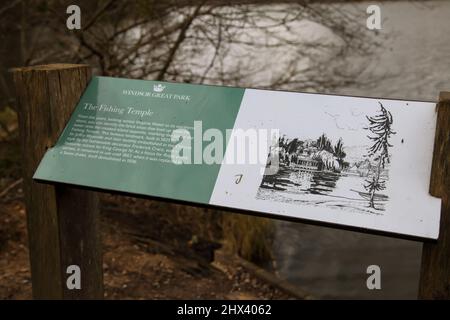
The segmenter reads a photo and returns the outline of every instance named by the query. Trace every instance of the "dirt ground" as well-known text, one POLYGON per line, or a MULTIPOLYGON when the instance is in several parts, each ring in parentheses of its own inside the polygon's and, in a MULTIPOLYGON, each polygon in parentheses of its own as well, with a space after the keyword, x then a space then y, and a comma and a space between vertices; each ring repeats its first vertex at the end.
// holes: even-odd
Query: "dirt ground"
MULTIPOLYGON (((109 195, 101 195, 102 236, 104 259, 103 263, 105 292, 105 299, 286 299, 294 297, 268 284, 239 265, 229 260, 214 262, 214 250, 219 248, 220 231, 213 215, 220 215, 214 211, 206 212, 186 207, 145 200, 109 195)), ((22 187, 17 170, 9 170, 7 174, 2 175, 0 182, 0 299, 32 299, 30 273, 27 244, 26 217, 22 187)))
MULTIPOLYGON (((140 220, 133 213, 129 223, 123 225, 121 220, 126 220, 127 212, 120 212, 116 207, 116 211, 103 212, 102 218, 104 261, 103 265, 105 289, 105 298, 110 299, 267 299, 292 298, 288 295, 254 277, 242 267, 231 264, 216 268, 191 248, 184 254, 180 254, 180 249, 169 243, 162 243, 143 235, 140 220), (114 219, 114 215, 121 215, 120 219, 114 219)), ((0 299, 31 299, 31 285, 28 256, 24 205, 19 194, 18 199, 4 202, 0 205, 0 299)), ((146 204, 144 200, 133 200, 136 205, 146 204)), ((129 198, 116 199, 126 203, 129 198)), ((190 248, 190 243, 186 242, 186 248, 190 248)))

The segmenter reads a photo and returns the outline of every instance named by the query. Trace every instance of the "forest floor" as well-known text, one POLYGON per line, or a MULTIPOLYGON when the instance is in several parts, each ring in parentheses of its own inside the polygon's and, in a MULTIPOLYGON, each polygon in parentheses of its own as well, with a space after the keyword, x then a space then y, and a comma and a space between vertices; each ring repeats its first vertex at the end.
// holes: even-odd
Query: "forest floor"
MULTIPOLYGON (((284 299, 297 298, 258 277, 231 259, 214 260, 214 250, 220 247, 220 229, 214 219, 220 213, 153 201, 103 194, 101 198, 101 221, 103 252, 103 263, 105 294, 105 299, 284 299)), ((0 141, 0 299, 32 299, 30 270, 27 243, 26 216, 20 174, 19 160, 10 155, 17 155, 17 143, 13 141, 8 143, 0 141)))

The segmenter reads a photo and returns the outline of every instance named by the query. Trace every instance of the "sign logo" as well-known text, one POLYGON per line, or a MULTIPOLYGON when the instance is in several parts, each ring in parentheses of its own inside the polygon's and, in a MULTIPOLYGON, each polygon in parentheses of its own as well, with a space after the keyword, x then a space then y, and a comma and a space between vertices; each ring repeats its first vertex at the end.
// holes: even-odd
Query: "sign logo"
POLYGON ((191 100, 191 96, 190 95, 171 93, 164 93, 166 87, 167 86, 160 83, 158 84, 154 84, 153 87, 153 91, 144 91, 129 89, 123 89, 122 92, 123 95, 127 95, 136 96, 156 98, 162 99, 175 100, 182 101, 187 103, 191 100))
POLYGON ((163 92, 166 87, 167 86, 161 85, 163 84, 157 84, 159 85, 154 85, 153 87, 153 91, 156 92, 163 92))

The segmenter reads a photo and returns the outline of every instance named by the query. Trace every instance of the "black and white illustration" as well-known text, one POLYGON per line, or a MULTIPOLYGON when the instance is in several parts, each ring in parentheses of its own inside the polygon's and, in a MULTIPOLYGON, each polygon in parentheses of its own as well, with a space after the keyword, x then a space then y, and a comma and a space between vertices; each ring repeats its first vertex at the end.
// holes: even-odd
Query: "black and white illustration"
MULTIPOLYGON (((300 127, 297 136, 281 135, 277 144, 271 147, 267 163, 267 168, 256 196, 260 200, 264 200, 315 206, 319 206, 377 214, 383 214, 389 196, 386 192, 386 185, 389 180, 389 167, 392 147, 391 137, 396 134, 394 130, 394 120, 391 113, 379 101, 379 108, 375 114, 365 115, 366 123, 360 122, 360 128, 351 128, 354 135, 362 135, 366 140, 366 144, 358 145, 351 145, 339 135, 340 131, 350 129, 344 128, 331 134, 327 133, 325 128, 323 133, 317 137, 302 135, 300 127), (275 172, 269 169, 275 161, 279 165, 275 172)), ((333 117, 337 116, 325 111, 325 116, 333 117)), ((359 118, 361 113, 354 116, 359 118)))
POLYGON ((309 220, 418 236, 428 238, 436 238, 439 230, 440 200, 428 194, 436 119, 435 103, 299 93, 279 92, 247 89, 244 96, 234 128, 242 130, 277 130, 277 134, 270 139, 257 164, 222 164, 210 201, 216 205, 309 220))

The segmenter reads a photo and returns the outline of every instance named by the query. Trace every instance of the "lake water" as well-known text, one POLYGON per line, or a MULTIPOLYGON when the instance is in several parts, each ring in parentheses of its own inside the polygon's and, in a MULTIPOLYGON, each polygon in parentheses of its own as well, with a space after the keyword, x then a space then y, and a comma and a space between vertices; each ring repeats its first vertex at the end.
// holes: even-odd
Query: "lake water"
MULTIPOLYGON (((317 297, 334 299, 349 298, 375 299, 380 298, 389 299, 394 298, 415 299, 417 295, 421 255, 421 243, 321 227, 304 225, 299 223, 277 222, 277 226, 274 249, 278 271, 280 276, 310 292, 317 297), (382 274, 382 290, 369 291, 366 287, 366 267, 373 264, 380 265, 382 274)), ((366 86, 344 87, 333 92, 343 94, 437 101, 439 91, 450 90, 450 42, 448 38, 450 31, 450 1, 432 1, 425 4, 421 2, 382 2, 383 29, 380 34, 382 44, 375 56, 353 62, 365 65, 360 77, 365 80, 382 76, 384 80, 366 86)), ((368 4, 361 3, 361 10, 365 10, 368 4)))

